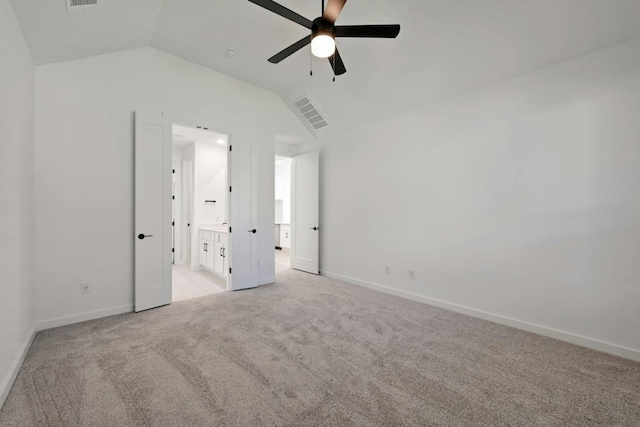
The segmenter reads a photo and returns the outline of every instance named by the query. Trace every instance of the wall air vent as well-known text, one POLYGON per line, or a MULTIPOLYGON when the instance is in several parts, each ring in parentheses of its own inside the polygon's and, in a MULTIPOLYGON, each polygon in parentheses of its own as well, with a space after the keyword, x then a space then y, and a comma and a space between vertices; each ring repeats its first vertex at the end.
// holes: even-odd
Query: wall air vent
POLYGON ((304 96, 293 103, 299 112, 302 116, 308 123, 311 126, 316 130, 318 130, 328 125, 326 121, 314 104, 307 96, 304 96))
POLYGON ((84 12, 98 9, 98 0, 65 0, 66 2, 67 12, 69 13, 84 12))

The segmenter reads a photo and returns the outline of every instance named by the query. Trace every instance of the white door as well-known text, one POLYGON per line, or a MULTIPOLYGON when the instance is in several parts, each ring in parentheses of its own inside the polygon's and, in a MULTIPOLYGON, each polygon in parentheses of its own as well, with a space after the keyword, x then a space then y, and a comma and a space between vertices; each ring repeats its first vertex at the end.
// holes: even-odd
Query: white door
POLYGON ((172 220, 171 216, 172 204, 172 163, 171 126, 161 117, 152 116, 144 113, 136 112, 135 119, 135 233, 133 237, 135 241, 134 303, 136 312, 172 303, 172 277, 171 273, 172 253, 172 220))
POLYGON ((252 152, 250 144, 234 142, 229 148, 228 155, 229 175, 230 191, 229 195, 230 217, 229 225, 230 229, 229 237, 228 290, 235 290, 257 287, 257 240, 260 233, 271 233, 271 230, 257 230, 254 222, 257 215, 253 213, 257 202, 257 196, 255 192, 256 183, 254 183, 255 177, 252 171, 252 152))
POLYGON ((290 235, 291 257, 291 267, 300 270, 319 275, 319 152, 313 152, 292 158, 291 171, 291 231, 290 235))

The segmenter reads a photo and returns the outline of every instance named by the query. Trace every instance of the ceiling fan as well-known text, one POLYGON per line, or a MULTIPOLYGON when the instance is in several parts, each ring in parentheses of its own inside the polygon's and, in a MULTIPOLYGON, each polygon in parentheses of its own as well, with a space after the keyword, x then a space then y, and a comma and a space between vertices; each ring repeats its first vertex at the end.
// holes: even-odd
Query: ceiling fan
POLYGON ((329 0, 325 9, 324 0, 322 0, 322 15, 312 21, 281 5, 271 0, 248 0, 251 2, 303 26, 311 31, 310 35, 304 37, 267 60, 272 63, 278 63, 307 45, 311 43, 311 51, 313 55, 322 58, 328 58, 335 76, 346 73, 346 69, 335 43, 335 37, 376 38, 395 38, 399 33, 401 25, 364 25, 336 26, 335 23, 347 0, 329 0))

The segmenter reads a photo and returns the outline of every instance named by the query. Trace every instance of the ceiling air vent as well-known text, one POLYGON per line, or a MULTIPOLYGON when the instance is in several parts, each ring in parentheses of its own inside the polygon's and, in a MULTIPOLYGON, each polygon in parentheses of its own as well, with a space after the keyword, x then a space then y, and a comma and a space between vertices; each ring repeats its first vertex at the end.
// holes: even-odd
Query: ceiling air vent
POLYGON ((326 121, 308 97, 302 97, 294 103, 296 107, 309 124, 316 130, 320 129, 328 125, 326 121))
POLYGON ((84 12, 97 9, 98 7, 98 0, 65 0, 66 2, 67 12, 69 13, 84 12))

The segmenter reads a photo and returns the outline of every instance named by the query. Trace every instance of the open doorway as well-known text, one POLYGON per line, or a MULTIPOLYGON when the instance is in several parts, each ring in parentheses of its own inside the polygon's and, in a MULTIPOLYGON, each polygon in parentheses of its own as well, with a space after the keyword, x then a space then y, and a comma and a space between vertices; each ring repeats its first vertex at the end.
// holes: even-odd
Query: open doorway
POLYGON ((276 156, 275 159, 275 255, 275 269, 276 273, 290 268, 291 228, 291 158, 276 156))
POLYGON ((227 154, 228 136, 199 127, 191 127, 174 124, 172 128, 172 214, 173 218, 172 227, 172 302, 200 297, 226 291, 229 254, 227 191, 227 154))
MULTIPOLYGON (((134 281, 134 311, 138 312, 168 304, 180 298, 189 298, 209 294, 213 291, 236 290, 255 288, 258 284, 258 245, 255 226, 258 221, 257 162, 253 144, 239 141, 231 143, 229 134, 207 133, 207 143, 188 139, 193 132, 208 131, 206 127, 180 125, 175 128, 176 149, 173 153, 173 125, 165 116, 136 111, 134 131, 135 148, 134 187, 135 216, 134 281), (180 289, 174 290, 172 268, 181 264, 186 273, 203 270, 220 279, 218 289, 199 290, 198 294, 179 297, 180 289), (225 156, 218 157, 219 167, 198 167, 201 152, 216 146, 225 156), (211 172, 218 180, 200 181, 198 171, 211 172), (172 159, 175 153, 176 167, 174 178, 172 159), (223 192, 212 194, 213 190, 221 187, 223 192), (206 183, 198 186, 199 181, 206 183)), ((181 282, 177 276, 176 287, 181 282)))

